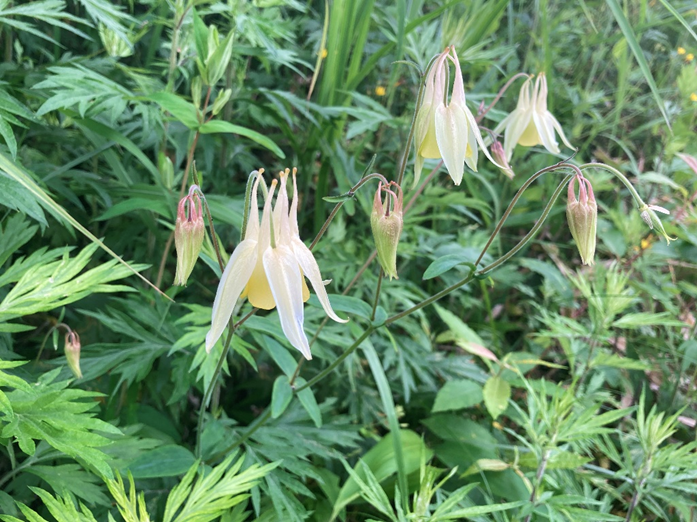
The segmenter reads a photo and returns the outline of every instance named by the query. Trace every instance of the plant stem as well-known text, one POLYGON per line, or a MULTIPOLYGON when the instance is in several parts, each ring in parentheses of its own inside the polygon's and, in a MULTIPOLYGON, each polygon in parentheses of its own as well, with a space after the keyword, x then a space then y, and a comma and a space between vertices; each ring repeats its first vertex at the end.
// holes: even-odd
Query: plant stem
POLYGON ((603 169, 611 173, 621 181, 628 189, 637 204, 637 207, 640 208, 646 204, 632 184, 627 178, 627 177, 618 170, 608 165, 597 163, 588 163, 580 166, 581 171, 590 168, 596 168, 603 169))
POLYGON ((382 268, 380 268, 374 302, 372 309, 371 318, 371 322, 375 320, 376 313, 379 301, 380 294, 384 272, 382 268))
POLYGON ((416 122, 421 105, 423 100, 425 83, 424 78, 428 71, 434 60, 432 59, 425 72, 421 75, 419 85, 415 109, 412 119, 409 132, 400 164, 397 179, 397 184, 401 186, 402 184, 408 160, 408 156, 415 133, 416 122))
MULTIPOLYGON (((203 200, 206 211, 207 220, 209 225, 211 239, 217 258, 221 272, 224 271, 225 266, 223 260, 222 255, 217 238, 215 231, 211 213, 209 206, 205 197, 203 193, 200 189, 200 185, 197 191, 202 200, 203 200)), ((195 178, 199 178, 198 177, 194 169, 194 174, 195 178)), ((196 185, 198 185, 198 179, 195 179, 196 185)))
MULTIPOLYGON (((541 461, 536 474, 536 483, 533 487, 530 498, 530 502, 533 503, 536 501, 537 492, 541 485, 542 479, 546 469, 550 455, 550 451, 546 449, 543 453, 541 461)), ((532 512, 526 516, 525 522, 530 522, 532 516, 532 512)))
POLYGON ((248 319, 256 313, 257 308, 254 308, 235 324, 231 318, 228 330, 228 334, 225 340, 223 351, 218 361, 211 380, 206 390, 200 407, 197 427, 196 450, 196 454, 200 459, 202 450, 201 439, 205 412, 212 395, 214 389, 217 383, 217 379, 221 371, 230 349, 232 339, 235 331, 240 326, 248 319))
POLYGON ((523 76, 528 77, 530 76, 526 73, 522 73, 522 72, 515 75, 508 80, 501 89, 490 105, 477 115, 476 120, 478 124, 483 118, 496 104, 514 81, 518 78, 523 76))

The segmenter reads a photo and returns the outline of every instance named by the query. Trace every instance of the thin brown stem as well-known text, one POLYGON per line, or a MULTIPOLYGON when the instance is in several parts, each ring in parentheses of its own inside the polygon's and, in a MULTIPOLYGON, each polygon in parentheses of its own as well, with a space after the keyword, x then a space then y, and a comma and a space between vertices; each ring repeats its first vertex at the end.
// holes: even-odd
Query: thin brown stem
POLYGON ((529 75, 526 73, 518 73, 509 79, 504 85, 489 106, 487 107, 479 113, 476 118, 478 124, 484 117, 496 104, 514 81, 520 77, 524 76, 528 77, 529 75))

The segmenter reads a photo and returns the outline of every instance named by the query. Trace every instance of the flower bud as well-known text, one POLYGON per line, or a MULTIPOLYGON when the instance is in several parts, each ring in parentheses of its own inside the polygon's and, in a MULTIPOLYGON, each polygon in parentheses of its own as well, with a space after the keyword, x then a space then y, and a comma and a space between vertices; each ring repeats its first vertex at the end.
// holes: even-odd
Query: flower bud
POLYGON ((229 100, 231 96, 232 90, 230 89, 225 89, 219 93, 214 102, 211 110, 213 115, 217 115, 224 107, 229 100))
POLYGON ((68 365, 76 378, 82 378, 82 375, 80 367, 80 355, 81 345, 79 336, 75 331, 69 330, 65 337, 65 354, 68 365))
POLYGON ((179 202, 177 218, 175 226, 175 244, 177 255, 177 264, 174 285, 186 286, 186 282, 194 267, 203 243, 205 232, 200 198, 196 192, 197 186, 193 185, 188 195, 179 202))
POLYGON ((386 188, 380 182, 374 198, 374 203, 371 215, 371 226, 375 242, 379 262, 385 274, 391 278, 398 278, 396 264, 397 247, 403 226, 403 195, 401 187, 392 181, 386 188), (381 195, 382 189, 388 194, 383 207, 381 195), (389 189, 390 185, 396 187, 397 194, 389 189), (393 207, 390 211, 390 198, 392 198, 393 207))
POLYGON ((491 146, 491 153, 493 158, 497 164, 501 166, 500 170, 510 179, 514 178, 515 174, 513 170, 508 162, 505 151, 501 143, 497 139, 491 146))
POLYGON ((576 175, 568 185, 567 219, 572 235, 581 256, 583 264, 590 265, 594 264, 594 256, 596 244, 597 214, 597 206, 591 184, 586 178, 576 175), (575 194, 575 183, 578 179, 579 185, 579 199, 577 200, 575 194))
POLYGON ((664 214, 669 214, 668 210, 662 207, 655 205, 645 205, 640 208, 639 209, 641 217, 652 230, 655 228, 658 233, 662 235, 669 245, 671 240, 675 240, 677 238, 671 238, 666 232, 659 217, 655 212, 660 212, 664 214))

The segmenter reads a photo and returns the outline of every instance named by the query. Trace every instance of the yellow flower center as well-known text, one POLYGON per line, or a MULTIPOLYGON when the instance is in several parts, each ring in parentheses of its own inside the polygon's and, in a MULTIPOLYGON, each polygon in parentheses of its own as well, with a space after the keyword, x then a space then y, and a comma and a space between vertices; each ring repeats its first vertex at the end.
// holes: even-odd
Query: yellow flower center
POLYGON ((522 146, 535 146, 543 143, 542 142, 539 133, 534 123, 534 119, 531 119, 528 125, 518 141, 518 144, 522 146))

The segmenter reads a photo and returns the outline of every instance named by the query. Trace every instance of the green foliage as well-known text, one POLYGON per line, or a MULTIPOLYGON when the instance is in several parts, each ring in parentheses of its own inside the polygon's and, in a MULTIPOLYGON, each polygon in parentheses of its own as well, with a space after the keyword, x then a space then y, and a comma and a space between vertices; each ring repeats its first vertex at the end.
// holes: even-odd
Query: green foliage
POLYGON ((697 260, 697 82, 694 4, 686 0, 541 2, 435 0, 345 1, 36 0, 27 2, 0 1, 3 60, 0 88, 0 446, 0 520, 7 522, 423 521, 689 521, 697 510, 695 420, 697 260), (432 57, 454 44, 460 57, 468 107, 480 121, 485 138, 516 106, 521 77, 496 96, 515 73, 546 74, 549 108, 577 150, 564 169, 594 161, 606 167, 582 167, 594 188, 599 211, 596 264, 581 267, 564 216, 560 171, 548 172, 528 185, 527 179, 573 153, 517 146, 511 159, 513 180, 482 158, 455 188, 437 159, 427 159, 423 185, 412 188, 413 151, 407 145, 422 78, 432 57), (330 322, 313 290, 300 321, 311 344, 313 360, 300 363, 275 310, 257 310, 244 298, 234 307, 232 339, 204 350, 217 284, 250 215, 248 173, 263 167, 267 176, 297 166, 299 234, 318 262, 333 309, 349 323, 330 322), (397 180, 404 171, 405 224, 396 255, 399 279, 385 280, 374 260, 369 218, 378 179, 397 180), (179 200, 194 183, 205 199, 206 239, 187 288, 171 288, 176 264, 172 245, 179 200), (73 379, 63 352, 63 335, 78 334, 81 379, 73 379), (673 241, 668 247, 635 208, 670 210, 662 224, 673 241))

